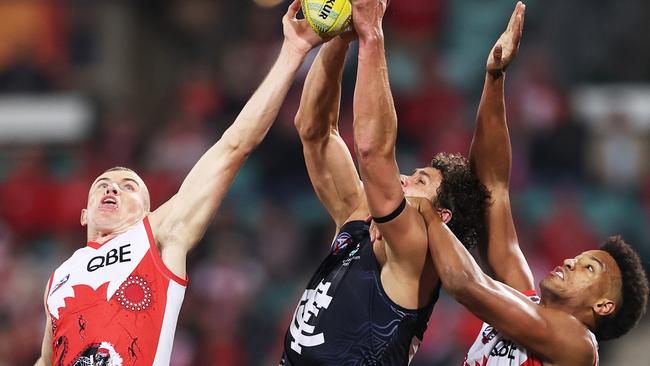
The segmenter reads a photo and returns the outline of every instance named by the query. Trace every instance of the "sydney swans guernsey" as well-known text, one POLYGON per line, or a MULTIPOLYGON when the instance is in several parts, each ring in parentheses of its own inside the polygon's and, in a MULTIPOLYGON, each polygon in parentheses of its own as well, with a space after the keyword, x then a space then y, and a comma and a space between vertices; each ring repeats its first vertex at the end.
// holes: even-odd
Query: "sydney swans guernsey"
POLYGON ((46 300, 46 306, 52 320, 53 342, 53 365, 91 365, 102 364, 119 366, 135 364, 168 365, 178 316, 188 281, 173 274, 163 263, 154 241, 147 217, 131 229, 101 245, 90 241, 86 247, 79 249, 52 274, 46 300))

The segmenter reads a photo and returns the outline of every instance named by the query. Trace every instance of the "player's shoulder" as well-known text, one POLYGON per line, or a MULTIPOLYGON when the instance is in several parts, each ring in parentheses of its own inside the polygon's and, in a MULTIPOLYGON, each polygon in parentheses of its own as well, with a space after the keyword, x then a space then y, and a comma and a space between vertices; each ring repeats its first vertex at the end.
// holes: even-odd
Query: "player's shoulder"
POLYGON ((547 309, 550 319, 551 336, 557 345, 556 350, 560 362, 555 363, 563 365, 593 366, 598 351, 596 342, 592 332, 579 320, 570 314, 556 309, 547 309))
POLYGON ((589 366, 593 366, 597 364, 598 354, 598 346, 592 332, 588 328, 584 327, 577 334, 576 340, 572 345, 576 347, 574 354, 575 358, 571 364, 589 366))

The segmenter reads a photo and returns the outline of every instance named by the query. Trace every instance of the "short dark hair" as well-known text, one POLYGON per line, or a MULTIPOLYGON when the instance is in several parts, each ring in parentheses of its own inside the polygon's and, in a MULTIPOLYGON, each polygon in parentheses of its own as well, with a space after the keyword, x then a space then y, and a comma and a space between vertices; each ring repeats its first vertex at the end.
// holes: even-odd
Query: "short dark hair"
POLYGON ((608 316, 597 319, 596 331, 595 333, 598 340, 608 340, 617 338, 625 334, 638 323, 639 319, 645 314, 646 310, 649 287, 647 276, 642 266, 640 258, 633 248, 624 241, 620 235, 609 237, 609 239, 599 248, 614 258, 621 272, 621 282, 622 304, 616 304, 618 308, 614 313, 608 316))
POLYGON ((468 160, 459 154, 438 153, 431 161, 431 167, 440 170, 442 177, 442 181, 438 189, 434 205, 438 209, 449 209, 452 213, 451 219, 447 224, 450 229, 467 248, 472 248, 485 238, 485 212, 488 205, 490 195, 487 189, 479 180, 471 168, 468 160))

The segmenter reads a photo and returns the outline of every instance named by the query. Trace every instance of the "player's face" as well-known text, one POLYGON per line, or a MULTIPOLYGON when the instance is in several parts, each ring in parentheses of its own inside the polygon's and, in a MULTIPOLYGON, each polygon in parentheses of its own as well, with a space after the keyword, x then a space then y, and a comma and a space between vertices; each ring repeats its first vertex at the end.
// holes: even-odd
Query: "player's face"
POLYGON ((590 307, 604 297, 616 299, 620 288, 620 272, 615 261, 607 252, 599 250, 590 250, 582 253, 574 258, 566 259, 562 265, 555 268, 544 278, 540 284, 542 291, 563 300, 568 305, 580 307, 590 307))
POLYGON ((416 169, 410 176, 401 175, 400 178, 403 191, 405 196, 410 197, 424 197, 433 202, 437 194, 437 190, 442 181, 442 175, 440 170, 430 167, 416 169))
POLYGON ((90 189, 86 211, 82 215, 82 224, 86 224, 96 230, 104 232, 112 232, 131 225, 144 217, 149 212, 149 196, 147 188, 141 178, 135 173, 128 171, 110 171, 102 174, 96 179, 90 189))

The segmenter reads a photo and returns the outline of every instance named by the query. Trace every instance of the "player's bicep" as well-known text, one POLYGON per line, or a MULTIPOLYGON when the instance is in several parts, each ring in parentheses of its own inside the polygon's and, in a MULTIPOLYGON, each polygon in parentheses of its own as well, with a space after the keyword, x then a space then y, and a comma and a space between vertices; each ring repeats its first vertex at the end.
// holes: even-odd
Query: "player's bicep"
POLYGON ((365 219, 368 212, 363 189, 350 153, 342 139, 333 131, 327 140, 319 143, 303 142, 303 150, 308 173, 315 191, 321 202, 339 227, 348 221, 358 219, 365 219))
POLYGON ((524 256, 519 244, 514 224, 509 197, 507 191, 491 190, 492 202, 487 211, 488 243, 487 253, 488 257, 488 262, 494 273, 496 278, 501 281, 517 290, 522 291, 534 289, 534 283, 532 273, 524 256))

